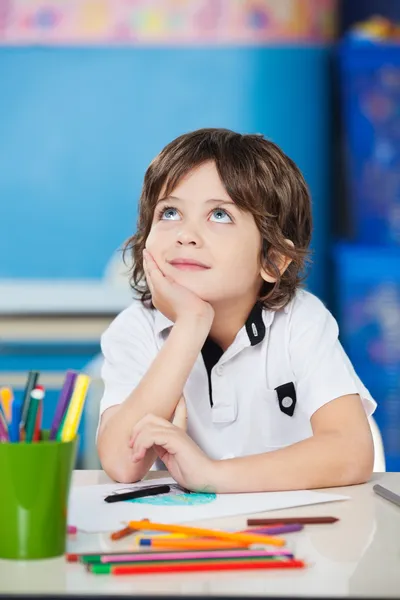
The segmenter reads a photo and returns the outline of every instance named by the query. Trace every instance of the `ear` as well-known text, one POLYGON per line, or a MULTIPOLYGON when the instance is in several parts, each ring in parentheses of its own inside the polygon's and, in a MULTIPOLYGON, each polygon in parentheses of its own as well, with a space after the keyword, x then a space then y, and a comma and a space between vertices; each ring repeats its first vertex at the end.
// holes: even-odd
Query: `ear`
MULTIPOLYGON (((274 261, 279 270, 281 277, 293 260, 290 257, 274 252, 273 255, 274 261)), ((263 267, 261 267, 260 274, 262 278, 265 282, 271 283, 275 283, 277 280, 276 274, 268 271, 263 267)), ((290 239, 285 239, 285 243, 292 248, 294 248, 294 244, 290 239)))

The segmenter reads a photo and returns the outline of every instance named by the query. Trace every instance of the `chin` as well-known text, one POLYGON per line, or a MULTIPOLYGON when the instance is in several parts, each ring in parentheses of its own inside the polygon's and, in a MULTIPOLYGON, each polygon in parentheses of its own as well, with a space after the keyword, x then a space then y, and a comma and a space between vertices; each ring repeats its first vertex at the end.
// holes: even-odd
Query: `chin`
POLYGON ((213 294, 210 288, 210 284, 206 285, 198 280, 196 281, 187 277, 183 274, 178 275, 173 277, 174 281, 192 292, 203 300, 207 302, 211 302, 215 295, 215 293, 213 294))

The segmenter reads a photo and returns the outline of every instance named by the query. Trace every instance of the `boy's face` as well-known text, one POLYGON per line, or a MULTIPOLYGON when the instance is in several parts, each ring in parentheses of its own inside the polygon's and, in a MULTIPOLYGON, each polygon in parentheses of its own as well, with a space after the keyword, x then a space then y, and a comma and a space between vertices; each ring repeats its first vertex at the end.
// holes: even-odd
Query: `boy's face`
POLYGON ((228 195, 220 179, 214 163, 208 162, 189 172, 173 191, 169 198, 164 198, 162 193, 155 209, 151 230, 147 239, 146 247, 152 255, 163 273, 170 276, 178 283, 189 289, 204 300, 216 305, 220 302, 225 302, 251 299, 255 301, 262 282, 260 268, 261 237, 252 215, 247 212, 241 212, 228 195), (189 261, 201 263, 196 265, 189 261))

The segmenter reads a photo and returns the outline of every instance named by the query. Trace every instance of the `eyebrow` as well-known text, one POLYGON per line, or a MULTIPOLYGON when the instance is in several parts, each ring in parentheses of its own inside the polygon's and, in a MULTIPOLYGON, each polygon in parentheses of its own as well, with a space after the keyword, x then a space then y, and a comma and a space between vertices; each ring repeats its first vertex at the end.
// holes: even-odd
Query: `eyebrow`
MULTIPOLYGON (((205 203, 227 204, 234 205, 236 204, 231 200, 227 200, 215 198, 210 198, 205 201, 205 203)), ((157 204, 161 202, 171 200, 180 202, 184 202, 185 201, 181 198, 173 196, 168 196, 166 197, 160 198, 157 202, 157 204)))

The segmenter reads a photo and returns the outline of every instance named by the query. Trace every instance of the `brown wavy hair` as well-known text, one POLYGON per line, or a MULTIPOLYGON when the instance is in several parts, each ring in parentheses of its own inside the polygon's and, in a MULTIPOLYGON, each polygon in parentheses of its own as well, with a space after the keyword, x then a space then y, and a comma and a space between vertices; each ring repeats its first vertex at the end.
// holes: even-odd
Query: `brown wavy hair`
POLYGON ((151 163, 146 171, 140 201, 136 233, 126 241, 123 251, 125 260, 127 254, 131 254, 130 285, 145 303, 152 299, 144 277, 142 253, 151 228, 155 206, 161 194, 168 196, 187 173, 207 161, 214 161, 221 180, 228 194, 239 208, 252 214, 262 237, 261 266, 277 279, 275 283, 265 283, 261 286, 258 300, 268 309, 276 310, 286 306, 305 277, 305 267, 309 257, 309 247, 312 230, 311 201, 309 191, 301 172, 294 162, 274 143, 257 134, 240 134, 226 129, 206 128, 182 135, 169 143, 151 163), (281 277, 277 263, 281 255, 290 258, 292 262, 281 277), (293 248, 287 243, 287 239, 292 240, 293 248))

